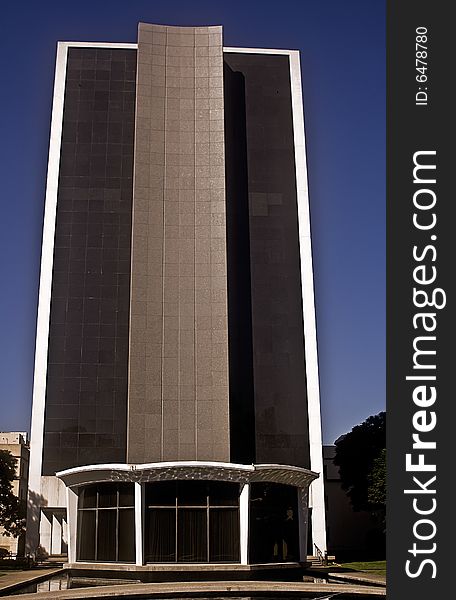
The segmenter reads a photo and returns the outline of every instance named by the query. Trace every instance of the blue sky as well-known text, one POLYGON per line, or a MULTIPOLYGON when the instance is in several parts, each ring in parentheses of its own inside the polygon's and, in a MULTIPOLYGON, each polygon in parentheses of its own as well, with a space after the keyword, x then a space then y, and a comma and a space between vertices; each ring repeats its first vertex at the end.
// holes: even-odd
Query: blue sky
POLYGON ((385 0, 306 0, 209 2, 204 0, 131 1, 80 0, 73 2, 15 2, 4 6, 0 57, 2 80, 0 120, 3 134, 0 146, 1 183, 0 258, 2 289, 0 303, 0 430, 28 430, 30 419, 41 236, 56 40, 136 42, 137 21, 179 25, 224 24, 224 45, 301 49, 313 242, 323 433, 324 442, 330 443, 370 415, 385 409, 385 0))

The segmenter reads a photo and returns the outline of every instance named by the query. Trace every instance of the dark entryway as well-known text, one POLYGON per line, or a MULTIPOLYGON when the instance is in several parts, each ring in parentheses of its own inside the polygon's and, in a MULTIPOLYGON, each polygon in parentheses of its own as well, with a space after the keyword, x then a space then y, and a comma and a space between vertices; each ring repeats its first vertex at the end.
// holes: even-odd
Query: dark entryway
POLYGON ((251 487, 250 518, 250 533, 249 554, 251 563, 286 562, 292 562, 299 561, 299 535, 297 489, 292 486, 270 483, 253 483, 251 487))

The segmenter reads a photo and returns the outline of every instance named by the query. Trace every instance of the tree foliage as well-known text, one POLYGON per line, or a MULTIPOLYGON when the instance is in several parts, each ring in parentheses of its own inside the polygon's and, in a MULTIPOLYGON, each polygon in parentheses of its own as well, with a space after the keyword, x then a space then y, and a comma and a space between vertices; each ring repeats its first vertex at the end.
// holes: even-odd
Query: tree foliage
POLYGON ((364 422, 356 426, 349 432, 336 441, 336 456, 334 462, 339 468, 340 475, 343 489, 347 492, 354 510, 380 510, 384 507, 386 499, 385 465, 386 461, 386 412, 380 412, 379 414, 368 417, 364 422))
POLYGON ((386 505, 386 449, 383 449, 378 457, 374 461, 372 470, 369 476, 368 496, 368 500, 371 505, 382 507, 386 505))
POLYGON ((17 537, 23 533, 25 522, 25 508, 22 503, 13 492, 13 483, 16 473, 16 458, 8 451, 0 450, 0 526, 4 527, 4 535, 17 537))

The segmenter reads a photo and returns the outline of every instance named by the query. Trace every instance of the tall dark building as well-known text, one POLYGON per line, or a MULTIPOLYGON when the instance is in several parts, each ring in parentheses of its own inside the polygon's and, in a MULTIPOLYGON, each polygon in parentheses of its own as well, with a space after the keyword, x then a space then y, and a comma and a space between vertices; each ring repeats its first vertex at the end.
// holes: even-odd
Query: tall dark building
POLYGON ((28 549, 33 552, 40 546, 50 554, 68 553, 68 563, 133 563, 139 566, 165 562, 254 563, 304 561, 314 542, 323 552, 326 548, 323 493, 321 431, 309 213, 299 52, 287 50, 223 48, 221 27, 172 27, 140 23, 137 44, 58 43, 42 249, 31 442, 28 549), (313 523, 308 545, 307 522, 313 523))

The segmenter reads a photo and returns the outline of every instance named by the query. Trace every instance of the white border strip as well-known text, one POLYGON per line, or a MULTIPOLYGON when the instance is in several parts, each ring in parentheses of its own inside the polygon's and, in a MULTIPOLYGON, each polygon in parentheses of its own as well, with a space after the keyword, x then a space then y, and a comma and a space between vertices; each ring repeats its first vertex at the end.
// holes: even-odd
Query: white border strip
POLYGON ((136 48, 138 44, 125 44, 78 42, 58 42, 57 48, 51 122, 45 202, 38 301, 33 391, 30 446, 29 487, 29 504, 34 510, 29 509, 27 515, 27 550, 34 550, 39 541, 36 521, 39 517, 35 500, 41 496, 41 477, 43 448, 48 346, 55 230, 60 157, 67 61, 68 47, 119 48, 136 48))
POLYGON ((322 552, 326 552, 326 522, 325 513, 321 421, 318 362, 313 274, 310 219, 304 120, 299 50, 251 48, 240 48, 226 47, 223 52, 281 55, 289 56, 293 122, 299 234, 303 315, 307 392, 310 463, 310 469, 321 476, 310 485, 310 504, 312 508, 312 537, 322 552))
POLYGON ((241 53, 256 54, 286 55, 289 56, 295 52, 299 52, 298 50, 282 49, 253 48, 226 47, 224 47, 223 52, 241 53))
POLYGON ((58 42, 58 47, 67 47, 65 48, 74 47, 101 48, 114 48, 133 49, 137 49, 138 45, 137 43, 119 43, 97 42, 77 42, 73 41, 69 42, 62 42, 58 42))
POLYGON ((304 119, 301 76, 299 51, 290 51, 290 70, 294 135, 299 234, 300 242, 304 337, 305 346, 309 429, 310 463, 312 470, 320 473, 320 477, 312 483, 310 490, 312 506, 312 533, 314 541, 322 552, 326 552, 326 525, 324 495, 324 480, 319 380, 313 269, 311 239, 310 212, 309 202, 304 119))
POLYGON ((38 532, 34 530, 39 516, 33 494, 39 499, 41 492, 41 475, 43 446, 48 346, 52 280, 53 258, 59 170, 61 140, 63 120, 63 111, 67 57, 67 47, 58 42, 56 61, 49 150, 42 243, 36 339, 34 378, 32 408, 30 447, 29 480, 29 509, 27 515, 27 549, 32 552, 38 544, 38 539, 34 539, 38 532), (31 510, 32 505, 36 510, 31 510))

